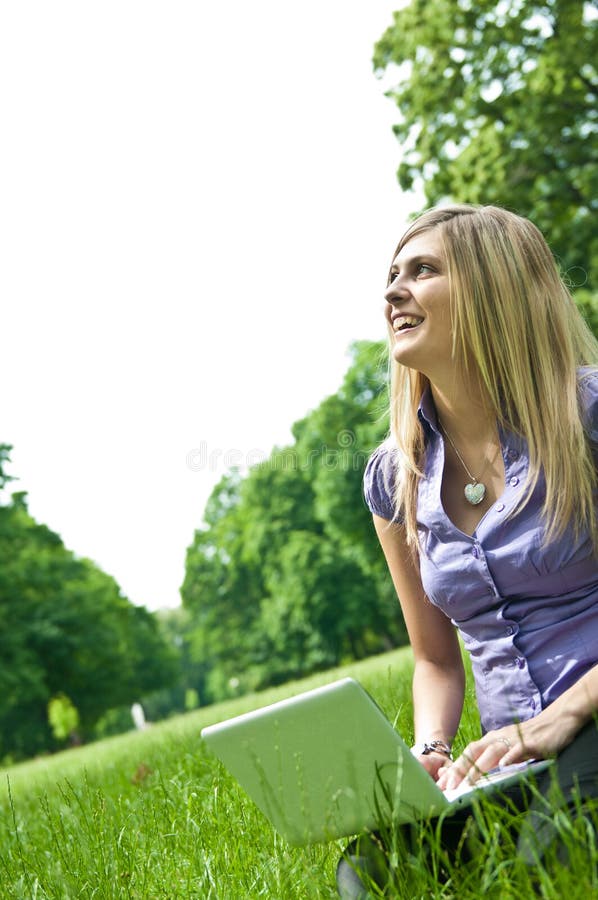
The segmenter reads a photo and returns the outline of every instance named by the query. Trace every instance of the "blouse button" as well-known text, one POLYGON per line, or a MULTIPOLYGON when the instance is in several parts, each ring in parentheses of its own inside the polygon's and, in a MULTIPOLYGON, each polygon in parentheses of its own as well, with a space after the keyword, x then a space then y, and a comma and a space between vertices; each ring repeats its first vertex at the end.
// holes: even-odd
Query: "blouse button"
POLYGON ((519 456, 519 455, 518 451, 512 448, 508 450, 507 455, 510 460, 516 460, 519 456))
POLYGON ((535 710, 536 706, 536 703, 534 699, 532 697, 529 701, 529 707, 533 710, 535 710))
POLYGON ((506 634, 509 636, 513 635, 514 631, 513 627, 512 626, 508 626, 506 629, 506 634))
POLYGON ((477 547, 475 546, 474 545, 471 552, 473 557, 477 559, 479 556, 479 551, 477 547))
POLYGON ((519 478, 517 477, 512 477, 509 482, 511 486, 515 487, 519 482, 519 478))
POLYGON ((495 508, 497 512, 502 512, 505 508, 505 504, 501 503, 498 503, 495 508))
POLYGON ((516 666, 520 669, 524 667, 525 663, 525 662, 522 658, 518 657, 516 657, 514 661, 516 666))

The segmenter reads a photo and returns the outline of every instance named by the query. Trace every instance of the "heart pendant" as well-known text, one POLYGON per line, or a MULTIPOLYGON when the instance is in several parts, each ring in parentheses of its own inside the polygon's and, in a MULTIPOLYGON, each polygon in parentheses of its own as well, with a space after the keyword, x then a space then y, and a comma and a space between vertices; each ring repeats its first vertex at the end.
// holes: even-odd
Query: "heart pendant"
POLYGON ((483 501, 486 493, 486 488, 484 484, 479 482, 466 484, 464 491, 465 499, 472 505, 477 505, 483 501))

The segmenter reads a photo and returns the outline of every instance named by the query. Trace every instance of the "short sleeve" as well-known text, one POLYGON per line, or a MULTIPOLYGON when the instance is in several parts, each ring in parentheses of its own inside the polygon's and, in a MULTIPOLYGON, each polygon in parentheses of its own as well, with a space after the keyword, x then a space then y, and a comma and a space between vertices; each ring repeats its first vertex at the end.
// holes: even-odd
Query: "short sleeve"
POLYGON ((598 369, 594 368, 584 368, 579 371, 578 384, 582 420, 587 433, 590 440, 593 444, 598 445, 598 369))
POLYGON ((372 513, 387 520, 396 520, 393 498, 395 478, 396 451, 388 444, 383 444, 376 449, 367 462, 364 474, 363 485, 365 502, 372 513))

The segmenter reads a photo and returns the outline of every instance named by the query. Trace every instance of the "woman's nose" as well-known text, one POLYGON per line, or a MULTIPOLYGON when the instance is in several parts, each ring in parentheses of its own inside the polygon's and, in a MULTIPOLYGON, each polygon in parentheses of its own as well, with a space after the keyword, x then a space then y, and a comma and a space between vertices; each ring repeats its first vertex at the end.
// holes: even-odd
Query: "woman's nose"
POLYGON ((396 303, 407 298, 408 292, 404 284, 398 275, 388 286, 384 294, 385 300, 389 303, 396 303))

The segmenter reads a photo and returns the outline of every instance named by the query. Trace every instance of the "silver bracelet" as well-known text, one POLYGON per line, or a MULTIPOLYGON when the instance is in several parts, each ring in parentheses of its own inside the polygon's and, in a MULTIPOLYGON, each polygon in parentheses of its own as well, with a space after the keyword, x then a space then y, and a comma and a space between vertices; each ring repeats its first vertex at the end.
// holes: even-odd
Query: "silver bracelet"
POLYGON ((453 760, 451 748, 445 741, 439 740, 434 740, 429 742, 423 742, 415 745, 410 749, 414 755, 428 755, 435 752, 446 756, 449 760, 453 760))

